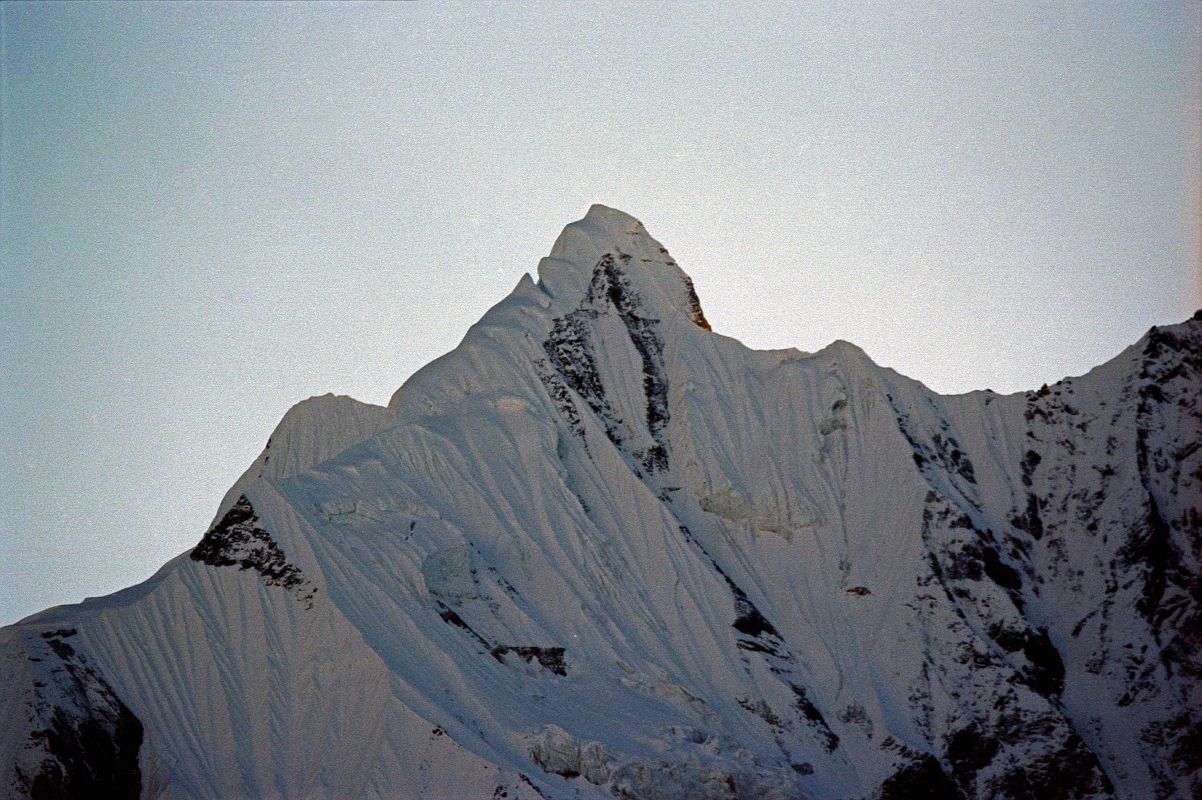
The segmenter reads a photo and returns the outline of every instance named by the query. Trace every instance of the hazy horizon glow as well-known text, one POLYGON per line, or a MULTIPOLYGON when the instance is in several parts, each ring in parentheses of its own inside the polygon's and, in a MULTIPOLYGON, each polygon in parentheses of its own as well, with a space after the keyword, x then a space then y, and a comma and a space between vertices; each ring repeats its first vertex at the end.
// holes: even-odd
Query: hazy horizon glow
POLYGON ((638 216, 692 277, 713 328, 755 347, 817 350, 838 337, 858 343, 877 361, 943 391, 1016 391, 1087 371, 1136 341, 1150 325, 1180 322, 1202 305, 1199 56, 1201 5, 1110 4, 1058 11, 1036 4, 864 7, 780 3, 600 4, 0 4, 0 237, 4 383, 0 459, 8 501, 0 515, 0 625, 51 605, 113 591, 141 579, 199 539, 226 488, 253 459, 288 406, 328 390, 381 404, 416 369, 447 350, 547 252, 561 228, 597 201, 638 216))

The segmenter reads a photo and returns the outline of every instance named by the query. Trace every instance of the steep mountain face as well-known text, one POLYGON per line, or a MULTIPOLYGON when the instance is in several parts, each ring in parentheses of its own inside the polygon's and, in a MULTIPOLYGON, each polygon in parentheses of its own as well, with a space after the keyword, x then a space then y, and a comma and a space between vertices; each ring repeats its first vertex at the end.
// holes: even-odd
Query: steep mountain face
POLYGON ((1024 394, 939 396, 839 341, 819 352, 754 351, 710 331, 689 278, 634 218, 598 205, 562 234, 548 257, 469 332, 459 347, 411 377, 384 409, 326 395, 290 410, 261 456, 229 492, 200 543, 139 586, 76 606, 54 608, 0 631, 0 772, 6 797, 285 798, 1193 798, 1202 793, 1202 318, 1159 329, 1090 374, 1024 394))

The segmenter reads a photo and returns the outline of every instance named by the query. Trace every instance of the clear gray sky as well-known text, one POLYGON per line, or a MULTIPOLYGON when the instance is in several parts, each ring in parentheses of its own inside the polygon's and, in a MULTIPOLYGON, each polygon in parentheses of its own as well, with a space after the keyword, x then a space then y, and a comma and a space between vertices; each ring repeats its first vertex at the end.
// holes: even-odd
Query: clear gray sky
POLYGON ((942 391, 1017 390, 1085 371, 1135 341, 1150 325, 1184 320, 1199 304, 1199 3, 867 4, 739 3, 386 4, 0 4, 2 92, 0 334, 0 622, 133 583, 200 538, 224 490, 256 455, 277 420, 294 401, 330 390, 380 404, 413 370, 456 344, 470 324, 538 263, 562 227, 598 201, 638 216, 693 277, 714 328, 754 346, 818 349, 838 337, 858 343, 875 359, 942 391))

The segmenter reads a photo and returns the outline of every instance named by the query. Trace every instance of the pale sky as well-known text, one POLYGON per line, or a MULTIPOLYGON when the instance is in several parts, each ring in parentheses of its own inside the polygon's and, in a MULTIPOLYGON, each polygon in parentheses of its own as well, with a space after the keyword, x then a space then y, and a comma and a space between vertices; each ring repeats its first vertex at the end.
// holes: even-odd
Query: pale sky
POLYGON ((740 3, 387 4, 0 4, 0 235, 0 487, 0 623, 137 582, 200 539, 224 491, 259 452, 275 423, 295 401, 330 391, 382 404, 413 370, 454 346, 472 324, 546 254, 560 229, 598 201, 638 216, 693 278, 713 327, 752 346, 819 349, 838 337, 858 343, 876 360, 943 392, 1020 390, 1086 371, 1132 343, 1151 325, 1183 321, 1199 306, 1199 2, 1062 4, 740 3))

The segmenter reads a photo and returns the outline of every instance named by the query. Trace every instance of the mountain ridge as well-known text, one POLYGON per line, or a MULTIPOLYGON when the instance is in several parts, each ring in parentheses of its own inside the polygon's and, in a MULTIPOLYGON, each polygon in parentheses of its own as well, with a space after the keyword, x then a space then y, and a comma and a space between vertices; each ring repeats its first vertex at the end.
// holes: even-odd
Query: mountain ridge
POLYGON ((634 218, 600 205, 563 232, 547 258, 471 328, 457 348, 413 374, 383 408, 329 396, 303 401, 287 413, 261 455, 228 492, 202 542, 141 585, 109 597, 39 613, 0 632, 6 731, 0 762, 10 796, 71 796, 94 773, 72 676, 94 675, 95 714, 112 762, 130 764, 123 706, 145 731, 137 749, 138 781, 123 797, 908 797, 1188 797, 1202 786, 1191 743, 1202 737, 1198 689, 1200 511, 1200 319, 1152 329, 1139 342, 1085 375, 1025 393, 938 395, 840 341, 814 353, 753 350, 710 330, 687 275, 634 218), (27 665, 48 663, 52 679, 30 677, 27 665))

